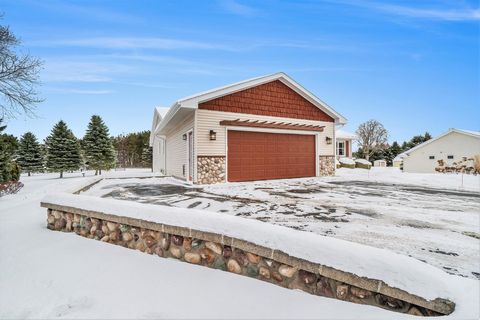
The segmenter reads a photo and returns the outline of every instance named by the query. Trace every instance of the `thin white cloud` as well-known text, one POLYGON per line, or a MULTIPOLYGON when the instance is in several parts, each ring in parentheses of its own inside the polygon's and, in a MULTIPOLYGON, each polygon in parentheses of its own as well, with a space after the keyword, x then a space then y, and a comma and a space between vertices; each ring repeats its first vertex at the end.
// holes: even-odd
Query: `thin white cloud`
POLYGON ((66 88, 50 88, 49 90, 56 93, 65 94, 71 94, 92 95, 101 95, 113 93, 115 91, 110 90, 106 90, 86 89, 66 88))
MULTIPOLYGON (((347 5, 352 6, 361 7, 378 11, 393 15, 410 18, 424 19, 446 21, 476 21, 480 20, 480 8, 468 6, 459 1, 457 2, 452 2, 457 5, 453 7, 451 5, 448 7, 443 6, 431 7, 421 7, 405 5, 401 5, 385 3, 381 3, 377 1, 365 0, 321 0, 324 2, 347 5)), ((416 2, 421 4, 423 2, 416 2)))
POLYGON ((425 9, 410 7, 394 5, 379 5, 375 7, 382 11, 397 15, 414 18, 421 18, 437 20, 454 21, 476 21, 480 20, 480 9, 465 8, 463 9, 425 9))
POLYGON ((220 0, 219 2, 221 6, 226 12, 237 15, 242 16, 253 16, 257 11, 253 8, 244 4, 242 4, 235 0, 220 0))
POLYGON ((231 50, 231 48, 225 45, 203 42, 153 37, 148 37, 144 38, 140 37, 91 37, 93 38, 71 39, 49 40, 30 41, 27 45, 43 47, 79 47, 94 48, 117 49, 162 49, 166 50, 183 49, 224 50, 231 50))
POLYGON ((45 68, 42 73, 42 80, 46 82, 111 82, 113 76, 132 72, 133 68, 127 65, 108 62, 77 61, 66 59, 60 59, 47 59, 45 62, 45 68))

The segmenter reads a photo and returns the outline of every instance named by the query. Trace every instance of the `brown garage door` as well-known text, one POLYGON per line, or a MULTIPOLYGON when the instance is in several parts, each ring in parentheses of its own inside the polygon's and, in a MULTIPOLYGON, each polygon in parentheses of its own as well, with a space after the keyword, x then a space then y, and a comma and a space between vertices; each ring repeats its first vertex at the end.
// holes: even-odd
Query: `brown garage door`
POLYGON ((228 181, 245 181, 275 179, 306 177, 315 176, 316 172, 315 167, 315 137, 311 135, 285 134, 277 134, 257 132, 237 131, 228 131, 228 181))

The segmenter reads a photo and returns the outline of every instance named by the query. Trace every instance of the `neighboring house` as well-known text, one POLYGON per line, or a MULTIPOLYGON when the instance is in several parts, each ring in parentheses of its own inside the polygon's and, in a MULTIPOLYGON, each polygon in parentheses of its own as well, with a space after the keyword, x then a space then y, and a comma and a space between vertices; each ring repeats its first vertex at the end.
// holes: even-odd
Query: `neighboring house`
POLYGON ((335 125, 345 125, 346 119, 284 73, 277 73, 240 82, 194 95, 175 102, 163 118, 156 110, 150 142, 154 150, 154 171, 177 177, 193 183, 213 183, 229 181, 245 181, 316 176, 333 174, 335 169, 335 125))
POLYGON ((336 154, 337 158, 347 157, 348 158, 352 158, 352 143, 355 138, 356 140, 356 135, 342 130, 337 129, 335 134, 336 140, 336 154))
POLYGON ((394 158, 392 162, 393 167, 399 168, 403 168, 403 158, 405 157, 405 153, 401 153, 394 158))
POLYGON ((451 165, 455 162, 461 161, 463 157, 469 158, 480 154, 480 132, 456 129, 450 129, 450 130, 436 138, 427 141, 405 152, 405 156, 403 159, 403 170, 406 172, 429 173, 434 173, 435 169, 438 165, 438 161, 441 160, 447 165, 451 165))
POLYGON ((385 160, 381 159, 382 160, 375 160, 374 163, 374 167, 387 167, 387 162, 385 160))

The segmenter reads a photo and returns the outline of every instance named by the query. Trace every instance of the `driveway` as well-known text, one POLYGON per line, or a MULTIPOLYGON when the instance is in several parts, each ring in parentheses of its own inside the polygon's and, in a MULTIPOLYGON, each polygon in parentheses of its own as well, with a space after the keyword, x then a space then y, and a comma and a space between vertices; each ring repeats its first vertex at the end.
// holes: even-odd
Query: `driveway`
POLYGON ((134 179, 114 179, 104 180, 89 190, 85 194, 152 204, 207 210, 249 218, 355 242, 386 249, 410 256, 443 269, 450 273, 472 278, 480 278, 480 237, 479 233, 480 197, 479 192, 437 188, 428 186, 377 181, 330 177, 332 178, 313 178, 215 185, 203 187, 194 187, 170 178, 134 179))

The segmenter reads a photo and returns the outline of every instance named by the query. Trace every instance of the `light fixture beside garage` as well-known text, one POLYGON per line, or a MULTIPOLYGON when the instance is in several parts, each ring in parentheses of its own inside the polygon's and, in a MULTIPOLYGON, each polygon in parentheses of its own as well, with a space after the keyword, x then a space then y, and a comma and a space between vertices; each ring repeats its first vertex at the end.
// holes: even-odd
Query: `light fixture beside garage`
POLYGON ((215 141, 216 139, 216 132, 214 130, 210 130, 209 135, 211 141, 215 141))
POLYGON ((185 142, 187 139, 187 134, 183 134, 183 135, 182 137, 185 142))
POLYGON ((332 138, 327 136, 326 138, 326 142, 328 145, 332 144, 332 138))

